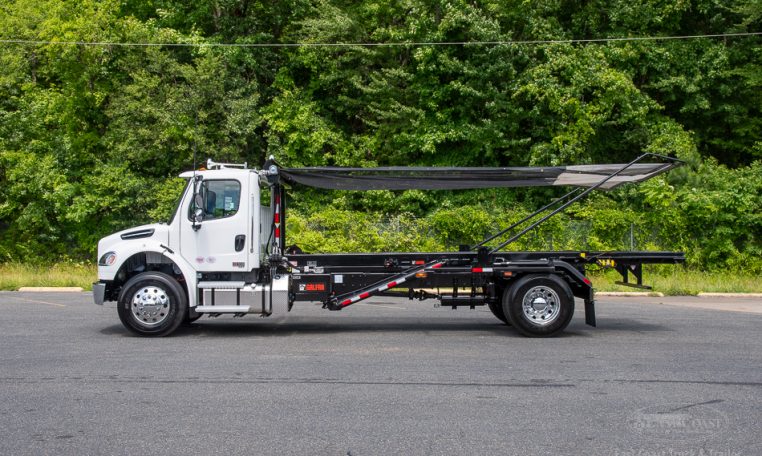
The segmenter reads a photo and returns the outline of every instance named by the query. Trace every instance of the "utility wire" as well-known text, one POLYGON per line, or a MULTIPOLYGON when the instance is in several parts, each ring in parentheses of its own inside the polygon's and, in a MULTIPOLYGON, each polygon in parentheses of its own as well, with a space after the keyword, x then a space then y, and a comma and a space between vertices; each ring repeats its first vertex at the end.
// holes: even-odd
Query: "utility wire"
POLYGON ((515 45, 567 44, 588 43, 623 42, 652 41, 683 40, 709 38, 724 38, 758 36, 762 35, 762 32, 741 32, 737 33, 669 36, 621 37, 582 39, 543 40, 476 41, 432 42, 394 42, 380 43, 364 42, 332 43, 312 43, 308 42, 284 43, 193 43, 186 42, 172 43, 106 42, 70 41, 61 41, 14 39, 0 39, 0 44, 37 45, 67 45, 100 46, 143 47, 224 47, 247 48, 282 48, 319 47, 380 47, 429 46, 460 46, 475 45, 482 46, 515 45))

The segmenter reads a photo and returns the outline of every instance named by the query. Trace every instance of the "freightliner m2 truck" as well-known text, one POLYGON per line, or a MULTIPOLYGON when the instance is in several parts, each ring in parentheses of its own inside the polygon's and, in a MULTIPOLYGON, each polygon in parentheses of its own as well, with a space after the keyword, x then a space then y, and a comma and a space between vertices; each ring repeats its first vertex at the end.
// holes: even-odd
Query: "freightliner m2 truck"
POLYGON ((527 337, 555 336, 569 324, 575 309, 575 296, 584 302, 585 322, 595 327, 594 295, 591 281, 585 275, 586 266, 596 264, 617 268, 624 284, 644 288, 641 271, 644 264, 685 262, 681 252, 510 251, 506 247, 554 215, 595 190, 610 190, 624 184, 641 182, 682 164, 677 159, 646 153, 627 164, 491 168, 404 167, 369 168, 285 168, 270 158, 261 169, 248 169, 246 165, 221 164, 209 161, 206 168, 181 174, 188 182, 170 221, 127 229, 99 240, 98 247, 98 281, 92 286, 95 304, 116 301, 119 318, 127 329, 142 336, 164 336, 173 333, 180 325, 204 317, 286 314, 301 302, 319 302, 329 311, 340 311, 372 296, 403 296, 413 299, 436 299, 443 308, 487 306, 496 317, 527 337), (444 252, 315 254, 303 253, 297 246, 286 247, 287 192, 303 186, 342 190, 471 189, 494 187, 563 186, 570 191, 516 223, 475 245, 462 245, 458 251, 444 252), (269 194, 269 205, 262 204, 262 194, 269 194))

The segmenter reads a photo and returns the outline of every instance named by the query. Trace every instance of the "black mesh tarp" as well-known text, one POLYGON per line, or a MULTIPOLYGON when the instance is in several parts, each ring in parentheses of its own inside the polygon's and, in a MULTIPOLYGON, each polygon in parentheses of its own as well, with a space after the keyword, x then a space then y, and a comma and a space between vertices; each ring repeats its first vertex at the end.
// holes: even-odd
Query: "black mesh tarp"
MULTIPOLYGON (((394 190, 423 189, 427 190, 472 189, 499 187, 567 186, 592 187, 605 178, 626 166, 622 164, 605 164, 603 165, 588 165, 541 167, 467 168, 441 167, 402 167, 356 168, 325 167, 285 168, 280 169, 280 174, 286 182, 326 189, 357 190, 394 190)), ((676 163, 636 163, 612 178, 599 188, 608 190, 625 183, 643 181, 674 167, 676 163)))

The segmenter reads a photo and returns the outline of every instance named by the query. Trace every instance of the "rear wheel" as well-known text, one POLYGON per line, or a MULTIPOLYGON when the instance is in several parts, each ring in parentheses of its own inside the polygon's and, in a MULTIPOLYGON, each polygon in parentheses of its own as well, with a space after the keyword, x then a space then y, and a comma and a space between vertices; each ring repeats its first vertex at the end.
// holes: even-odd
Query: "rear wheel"
POLYGON ((502 305, 504 314, 514 327, 523 335, 533 337, 543 337, 554 336, 563 330, 570 322, 574 312, 574 300, 573 295, 569 287, 562 279, 555 275, 533 275, 521 278, 505 291, 502 305))
POLYGON ((127 329, 136 334, 147 336, 164 336, 173 332, 185 319, 187 312, 187 299, 181 286, 174 278, 164 273, 152 271, 139 274, 131 278, 122 288, 118 302, 118 310, 119 318, 127 329))

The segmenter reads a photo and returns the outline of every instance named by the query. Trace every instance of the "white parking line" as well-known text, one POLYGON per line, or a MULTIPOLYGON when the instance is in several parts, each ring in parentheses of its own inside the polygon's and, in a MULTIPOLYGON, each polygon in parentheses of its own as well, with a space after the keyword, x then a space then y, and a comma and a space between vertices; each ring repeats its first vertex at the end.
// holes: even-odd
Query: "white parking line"
POLYGON ((34 300, 16 297, 14 296, 9 296, 10 299, 13 299, 26 302, 42 304, 54 306, 59 307, 67 307, 66 305, 55 303, 44 301, 34 300))

